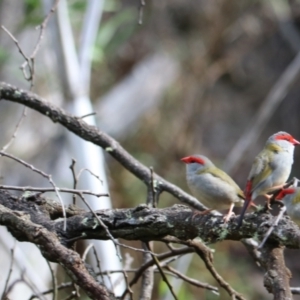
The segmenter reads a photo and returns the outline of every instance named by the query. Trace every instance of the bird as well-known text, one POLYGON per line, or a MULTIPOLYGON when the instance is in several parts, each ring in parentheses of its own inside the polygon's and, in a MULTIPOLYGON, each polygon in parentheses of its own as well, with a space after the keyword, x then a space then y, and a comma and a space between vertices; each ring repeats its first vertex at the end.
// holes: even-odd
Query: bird
POLYGON ((279 193, 275 198, 277 200, 282 200, 286 208, 287 213, 294 222, 300 226, 300 188, 298 187, 291 187, 281 190, 279 193))
POLYGON ((258 196, 263 195, 268 198, 268 208, 269 206, 269 196, 266 194, 276 189, 281 188, 288 178, 290 174, 293 162, 294 149, 300 142, 288 133, 283 131, 280 131, 270 136, 267 141, 262 151, 255 158, 248 177, 244 193, 246 198, 238 222, 238 228, 241 226, 244 215, 249 206, 258 196))
POLYGON ((231 177, 223 171, 215 166, 210 159, 203 155, 191 155, 181 159, 186 165, 186 177, 188 185, 193 195, 201 201, 206 206, 212 209, 227 209, 229 206, 229 211, 224 217, 224 221, 226 224, 234 213, 232 211, 235 205, 242 206, 245 198, 244 193, 231 177))

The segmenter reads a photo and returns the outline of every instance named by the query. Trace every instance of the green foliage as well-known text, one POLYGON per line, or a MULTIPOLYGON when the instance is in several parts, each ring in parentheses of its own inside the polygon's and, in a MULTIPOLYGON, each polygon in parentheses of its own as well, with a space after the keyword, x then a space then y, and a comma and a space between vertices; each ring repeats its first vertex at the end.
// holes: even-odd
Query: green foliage
POLYGON ((42 21, 44 17, 42 11, 41 1, 39 0, 25 0, 24 3, 24 15, 26 16, 23 21, 21 25, 21 27, 31 25, 29 26, 35 25, 33 26, 39 25, 42 21))
POLYGON ((8 53, 4 48, 0 46, 0 65, 5 62, 5 60, 9 57, 8 53))
MULTIPOLYGON (((178 295, 178 299, 182 300, 189 299, 193 299, 194 297, 194 296, 189 289, 188 289, 186 284, 183 284, 180 289, 178 295)), ((181 280, 180 278, 179 280, 181 280)))
POLYGON ((169 290, 169 289, 166 283, 161 279, 159 282, 158 287, 158 292, 161 300, 164 297, 169 290))
POLYGON ((74 11, 81 12, 85 11, 85 10, 87 3, 87 1, 78 0, 74 0, 70 2, 69 3, 69 7, 71 11, 76 12, 74 11))
MULTIPOLYGON (((137 26, 136 17, 136 11, 131 8, 126 8, 121 10, 110 17, 107 21, 103 21, 100 27, 99 32, 96 43, 93 53, 93 58, 94 62, 99 62, 103 61, 104 57, 110 53, 115 53, 118 48, 126 41, 130 38, 134 31, 137 26)), ((109 9, 113 9, 112 5, 109 9)))
POLYGON ((120 0, 112 0, 110 1, 105 1, 104 6, 104 11, 107 12, 115 12, 122 9, 122 5, 120 0))
POLYGON ((26 0, 24 1, 25 11, 27 13, 29 13, 34 10, 41 7, 41 5, 40 0, 26 0))

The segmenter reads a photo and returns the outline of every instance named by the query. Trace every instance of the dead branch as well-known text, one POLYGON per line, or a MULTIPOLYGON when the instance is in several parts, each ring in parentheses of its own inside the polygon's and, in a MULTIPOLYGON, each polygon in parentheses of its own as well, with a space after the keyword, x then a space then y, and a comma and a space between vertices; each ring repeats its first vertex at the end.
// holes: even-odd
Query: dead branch
POLYGON ((268 291, 274 295, 274 300, 285 300, 292 299, 292 294, 290 288, 289 282, 291 277, 291 273, 287 267, 286 269, 283 252, 285 247, 279 247, 275 244, 269 244, 264 246, 262 252, 262 261, 264 262, 263 267, 266 272, 264 276, 264 285, 268 291))

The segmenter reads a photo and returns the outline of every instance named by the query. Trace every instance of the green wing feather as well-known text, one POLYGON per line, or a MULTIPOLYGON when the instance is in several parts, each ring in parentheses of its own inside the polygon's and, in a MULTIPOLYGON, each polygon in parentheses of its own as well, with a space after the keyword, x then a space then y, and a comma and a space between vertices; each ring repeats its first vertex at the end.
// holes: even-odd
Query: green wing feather
POLYGON ((248 179, 252 181, 252 191, 256 189, 264 180, 270 176, 273 170, 272 163, 271 165, 273 158, 274 154, 282 151, 282 148, 280 146, 273 144, 269 144, 258 154, 253 163, 252 166, 248 179))
MULTIPOLYGON (((233 179, 230 176, 220 169, 216 167, 211 167, 205 170, 205 171, 210 173, 213 176, 227 183, 235 188, 237 194, 241 199, 245 199, 245 196, 243 192, 233 179)), ((203 172, 204 171, 200 172, 203 173, 203 172)))

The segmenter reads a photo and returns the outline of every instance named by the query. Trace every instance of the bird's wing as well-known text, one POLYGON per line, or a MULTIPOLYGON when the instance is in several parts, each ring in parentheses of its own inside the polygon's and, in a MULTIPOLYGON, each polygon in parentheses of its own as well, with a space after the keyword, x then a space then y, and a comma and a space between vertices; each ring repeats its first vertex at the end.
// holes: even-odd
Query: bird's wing
POLYGON ((271 164, 273 153, 269 151, 263 150, 255 159, 252 165, 252 166, 248 179, 251 183, 251 186, 248 187, 252 189, 251 190, 247 192, 252 192, 257 189, 260 185, 264 183, 264 182, 271 174, 273 169, 271 164))
POLYGON ((243 192, 233 179, 226 173, 220 169, 216 167, 211 167, 213 168, 209 168, 209 173, 213 176, 219 179, 235 188, 237 194, 239 198, 244 199, 245 199, 244 193, 243 192))
POLYGON ((271 162, 273 157, 273 153, 267 149, 264 149, 257 155, 252 165, 248 178, 245 190, 245 196, 246 198, 238 222, 238 228, 241 226, 244 214, 251 203, 253 190, 254 191, 259 188, 272 173, 272 169, 271 162))

